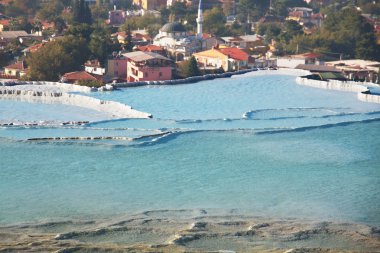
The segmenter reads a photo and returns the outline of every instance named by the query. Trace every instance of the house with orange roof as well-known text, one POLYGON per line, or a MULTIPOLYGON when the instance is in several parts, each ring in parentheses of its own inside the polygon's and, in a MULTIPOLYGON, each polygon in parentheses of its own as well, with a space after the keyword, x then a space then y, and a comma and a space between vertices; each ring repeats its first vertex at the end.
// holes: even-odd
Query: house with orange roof
POLYGON ((96 74, 91 74, 85 71, 74 71, 76 72, 72 72, 66 73, 62 76, 61 81, 71 83, 77 83, 80 81, 98 81, 102 82, 103 81, 102 76, 94 75, 96 74))
POLYGON ((42 26, 42 30, 54 29, 55 25, 54 22, 50 22, 46 21, 42 20, 44 21, 40 21, 42 26))
POLYGON ((253 35, 245 35, 234 37, 221 37, 221 39, 226 46, 231 47, 238 47, 244 50, 249 53, 254 53, 258 54, 260 53, 264 53, 267 51, 267 47, 262 36, 255 34, 253 35))
POLYGON ((9 76, 17 78, 17 79, 26 75, 27 73, 27 66, 25 61, 18 61, 15 63, 4 67, 4 71, 3 74, 9 76))
POLYGON ((10 20, 8 19, 4 19, 0 20, 0 32, 4 31, 8 31, 9 30, 10 20))
POLYGON ((28 47, 21 51, 25 54, 23 55, 27 56, 29 54, 30 54, 34 53, 38 51, 44 46, 45 46, 46 42, 41 42, 43 43, 37 43, 39 44, 32 45, 28 47))
MULTIPOLYGON (((146 45, 152 40, 150 36, 147 34, 146 34, 145 30, 137 30, 131 32, 132 40, 133 44, 138 45, 146 45)), ((127 43, 127 33, 124 31, 120 31, 122 32, 118 32, 112 35, 112 37, 116 37, 119 43, 123 44, 127 43)))
POLYGON ((218 46, 208 50, 193 54, 201 68, 216 69, 223 68, 224 71, 234 71, 246 68, 248 68, 250 64, 254 60, 243 50, 238 48, 228 47, 224 48, 220 48, 218 46))
POLYGON ((164 56, 166 56, 166 52, 165 52, 164 48, 161 47, 156 45, 148 44, 150 45, 141 46, 137 46, 137 51, 147 52, 151 52, 163 55, 164 56))

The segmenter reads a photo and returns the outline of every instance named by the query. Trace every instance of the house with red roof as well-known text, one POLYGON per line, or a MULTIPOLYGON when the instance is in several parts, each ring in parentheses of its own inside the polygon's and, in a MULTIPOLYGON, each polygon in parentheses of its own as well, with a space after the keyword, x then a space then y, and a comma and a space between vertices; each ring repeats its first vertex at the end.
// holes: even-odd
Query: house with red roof
POLYGON ((149 45, 141 46, 137 46, 136 51, 149 52, 151 52, 163 55, 164 56, 166 56, 166 52, 165 52, 164 48, 161 47, 156 45, 150 44, 149 45))
POLYGON ((221 37, 221 39, 226 46, 231 47, 237 47, 242 49, 249 53, 254 53, 258 54, 261 53, 261 54, 266 52, 267 51, 267 47, 265 43, 264 42, 264 37, 263 37, 259 35, 256 34, 252 35, 245 35, 234 37, 221 37))
POLYGON ((200 68, 209 69, 218 69, 223 68, 224 71, 236 71, 241 69, 248 68, 250 64, 253 60, 248 53, 241 49, 233 47, 220 48, 217 46, 212 49, 193 54, 199 64, 200 68))
POLYGON ((3 75, 5 75, 9 77, 12 77, 17 79, 26 75, 27 73, 27 66, 25 61, 18 61, 15 63, 4 67, 4 70, 3 75))
POLYGON ((10 24, 10 20, 8 19, 1 19, 0 22, 0 32, 4 31, 8 31, 9 29, 10 24))
MULTIPOLYGON (((152 40, 150 36, 147 34, 146 30, 134 30, 136 31, 131 31, 131 35, 133 44, 136 45, 147 45, 152 40)), ((115 38, 122 44, 126 44, 127 42, 128 36, 126 32, 125 31, 121 31, 111 35, 115 38)))
POLYGON ((98 81, 103 82, 102 76, 91 74, 85 71, 74 71, 76 72, 72 72, 66 73, 62 76, 61 81, 69 83, 77 83, 80 81, 98 81))
POLYGON ((29 54, 30 54, 34 53, 38 51, 43 47, 44 47, 47 42, 43 42, 41 43, 35 44, 28 47, 21 51, 24 53, 25 57, 26 56, 29 54))

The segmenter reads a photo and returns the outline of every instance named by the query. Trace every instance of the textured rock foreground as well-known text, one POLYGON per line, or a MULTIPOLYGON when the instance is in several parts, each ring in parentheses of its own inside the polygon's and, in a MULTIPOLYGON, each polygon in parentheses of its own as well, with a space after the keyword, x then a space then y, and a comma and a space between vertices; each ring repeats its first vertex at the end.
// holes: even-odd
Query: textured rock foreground
POLYGON ((222 215, 209 210, 180 210, 176 211, 164 210, 162 211, 151 211, 136 215, 100 220, 51 222, 43 224, 26 224, 0 228, 0 252, 142 252, 288 252, 377 252, 380 248, 380 229, 360 224, 309 221, 290 219, 275 220, 252 216, 236 215, 232 213, 222 215))

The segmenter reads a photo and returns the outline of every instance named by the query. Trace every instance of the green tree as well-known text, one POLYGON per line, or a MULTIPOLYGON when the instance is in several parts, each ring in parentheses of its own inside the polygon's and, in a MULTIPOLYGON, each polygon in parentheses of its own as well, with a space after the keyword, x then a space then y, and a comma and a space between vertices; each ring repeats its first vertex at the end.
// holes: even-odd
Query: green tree
POLYGON ((272 0, 273 6, 273 14, 284 17, 288 15, 288 8, 297 7, 311 7, 303 0, 272 0))
POLYGON ((11 0, 13 1, 9 1, 9 4, 5 6, 5 15, 12 17, 21 17, 34 16, 37 9, 38 11, 39 7, 39 1, 33 0, 11 0))
POLYGON ((54 27, 56 31, 58 34, 62 34, 64 30, 65 29, 67 28, 66 23, 63 19, 64 18, 58 17, 56 17, 53 22, 54 22, 54 27))
POLYGON ((87 24, 78 24, 70 27, 69 28, 66 32, 66 35, 71 35, 74 37, 81 37, 87 40, 88 41, 90 40, 90 36, 91 34, 94 30, 94 28, 87 24))
POLYGON ((170 15, 171 15, 173 20, 171 21, 180 20, 187 14, 188 10, 186 5, 185 2, 183 2, 175 1, 169 9, 170 11, 170 15))
POLYGON ((58 80, 59 77, 65 73, 68 72, 80 69, 84 62, 88 59, 89 53, 86 40, 82 38, 75 38, 71 36, 68 36, 63 39, 48 43, 37 52, 31 55, 27 59, 27 63, 29 67, 29 76, 31 80, 42 80, 53 81, 58 80))
POLYGON ((380 60, 380 50, 375 37, 373 27, 355 8, 345 8, 335 12, 330 12, 323 24, 319 32, 311 36, 296 36, 285 46, 294 52, 296 47, 300 49, 300 53, 307 51, 315 51, 337 56, 341 54, 349 58, 357 57, 362 59, 375 60, 380 60))
POLYGON ((224 14, 222 9, 219 7, 215 7, 210 10, 206 10, 204 13, 204 21, 203 25, 205 32, 217 35, 222 35, 221 33, 225 30, 225 26, 226 18, 224 14))
POLYGON ((132 36, 130 27, 128 24, 127 28, 126 33, 127 36, 125 48, 128 52, 131 52, 133 49, 134 45, 132 41, 132 36))
POLYGON ((12 58, 12 54, 8 51, 4 49, 0 49, 0 68, 4 67, 4 66, 8 65, 9 62, 12 58))
POLYGON ((194 56, 193 56, 188 60, 184 61, 181 66, 181 72, 183 77, 188 77, 197 76, 201 75, 201 73, 198 67, 197 61, 196 60, 194 56))
POLYGON ((33 26, 28 20, 26 17, 17 17, 19 18, 11 19, 11 20, 9 24, 9 29, 12 31, 23 30, 29 33, 30 33, 33 28, 33 26))
POLYGON ((362 59, 373 60, 380 60, 380 49, 379 44, 378 46, 376 42, 376 38, 373 33, 372 35, 371 33, 367 33, 360 37, 356 43, 355 48, 355 54, 356 58, 362 59))
POLYGON ((149 14, 147 14, 143 16, 138 16, 132 17, 127 19, 125 23, 121 28, 121 30, 126 31, 128 28, 129 25, 131 27, 129 28, 133 30, 138 29, 142 29, 148 27, 149 25, 160 24, 161 24, 161 19, 154 16, 155 15, 149 14))
POLYGON ((267 0, 239 0, 238 7, 239 19, 244 22, 248 19, 248 17, 252 20, 256 20, 260 17, 266 14, 269 9, 269 1, 267 0))
POLYGON ((284 26, 283 28, 282 35, 281 35, 285 42, 287 42, 293 38, 294 37, 303 34, 303 30, 301 25, 299 25, 299 23, 293 20, 288 20, 284 22, 284 26))
POLYGON ((281 29, 280 25, 272 23, 263 23, 258 26, 257 31, 258 34, 263 36, 264 35, 265 35, 265 39, 267 43, 270 43, 272 39, 278 39, 278 37, 281 33, 281 29))
POLYGON ((113 3, 113 4, 117 6, 118 9, 131 9, 132 5, 132 0, 114 0, 113 3))
POLYGON ((92 16, 91 11, 88 5, 88 3, 83 0, 76 0, 74 1, 73 10, 73 23, 76 24, 80 24, 82 23, 90 25, 92 24, 92 16))
POLYGON ((104 64, 106 61, 108 53, 108 45, 110 44, 106 35, 103 31, 97 31, 92 33, 90 37, 89 48, 91 54, 90 58, 94 59, 98 59, 101 64, 104 64))
POLYGON ((54 0, 44 4, 40 10, 39 10, 37 15, 39 19, 46 20, 50 22, 54 21, 62 12, 64 8, 64 6, 62 2, 58 0, 54 0))

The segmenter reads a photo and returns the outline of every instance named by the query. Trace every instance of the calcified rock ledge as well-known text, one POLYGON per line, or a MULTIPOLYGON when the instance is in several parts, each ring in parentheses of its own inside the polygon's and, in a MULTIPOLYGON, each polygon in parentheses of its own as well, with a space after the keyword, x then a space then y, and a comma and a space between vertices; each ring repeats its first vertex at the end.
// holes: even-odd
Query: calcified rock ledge
POLYGON ((162 210, 160 211, 149 211, 135 215, 121 216, 117 218, 81 221, 65 221, 36 224, 23 224, 5 227, 0 227, 0 252, 144 252, 288 252, 377 252, 380 248, 380 229, 362 224, 339 223, 335 222, 319 222, 307 220, 285 219, 274 219, 238 214, 233 210, 226 212, 221 212, 213 210, 162 210))
POLYGON ((92 90, 87 87, 83 87, 74 85, 57 83, 57 84, 32 85, 28 84, 24 85, 8 86, 0 86, 0 98, 13 99, 28 102, 36 102, 50 104, 57 103, 62 104, 82 107, 102 112, 108 113, 115 118, 148 118, 152 117, 151 114, 135 110, 130 106, 118 102, 102 100, 82 95, 67 93, 70 92, 89 92, 92 90))
POLYGON ((310 87, 326 89, 343 91, 350 92, 356 92, 358 100, 371 103, 380 103, 380 96, 378 95, 371 94, 368 88, 368 87, 356 82, 346 82, 335 80, 324 81, 316 80, 309 79, 305 77, 297 77, 296 82, 301 85, 310 86, 310 87))

